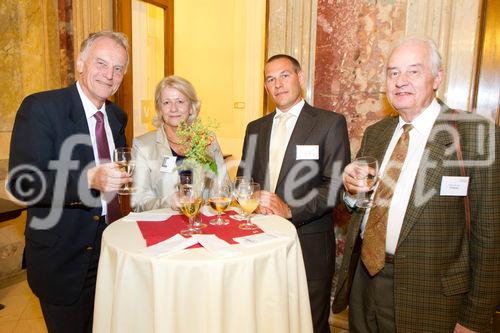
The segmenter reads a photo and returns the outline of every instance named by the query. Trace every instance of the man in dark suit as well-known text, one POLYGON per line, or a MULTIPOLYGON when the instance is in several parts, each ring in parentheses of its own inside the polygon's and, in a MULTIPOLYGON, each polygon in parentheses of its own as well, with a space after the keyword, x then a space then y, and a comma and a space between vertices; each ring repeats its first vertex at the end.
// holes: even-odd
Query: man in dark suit
POLYGON ((304 82, 304 75, 297 60, 287 55, 274 55, 265 64, 265 89, 276 105, 276 111, 248 124, 243 148, 242 161, 237 174, 250 176, 263 187, 259 209, 260 213, 275 214, 290 220, 295 225, 301 244, 305 266, 314 328, 314 332, 329 332, 330 292, 334 269, 335 251, 335 241, 332 214, 332 209, 336 205, 341 172, 350 159, 350 152, 346 122, 342 115, 312 107, 302 99, 301 89, 304 82))
POLYGON ((373 156, 381 163, 380 180, 374 191, 374 206, 369 209, 356 209, 349 196, 370 190, 363 179, 366 172, 374 174, 374 170, 362 170, 354 163, 346 167, 343 178, 347 194, 345 202, 355 209, 347 235, 344 255, 334 300, 334 310, 341 311, 349 303, 349 332, 491 332, 491 320, 500 298, 500 205, 498 200, 500 192, 499 145, 499 128, 480 116, 450 109, 434 97, 443 77, 440 54, 432 40, 417 38, 405 38, 393 49, 387 64, 387 98, 400 117, 387 117, 366 129, 358 156, 373 156), (349 279, 349 272, 354 272, 353 279, 349 279), (408 152, 401 154, 403 145, 408 152))
POLYGON ((25 233, 26 244, 25 259, 29 286, 39 298, 48 332, 91 332, 96 275, 103 229, 120 215, 115 192, 123 184, 132 180, 128 175, 117 170, 110 161, 114 148, 125 145, 124 129, 127 121, 126 114, 117 106, 106 99, 115 93, 122 81, 128 62, 128 43, 125 35, 113 32, 98 32, 89 36, 83 43, 77 63, 77 69, 80 75, 77 83, 62 89, 37 93, 26 97, 18 111, 13 130, 10 151, 8 189, 14 196, 28 205, 28 214, 25 233))

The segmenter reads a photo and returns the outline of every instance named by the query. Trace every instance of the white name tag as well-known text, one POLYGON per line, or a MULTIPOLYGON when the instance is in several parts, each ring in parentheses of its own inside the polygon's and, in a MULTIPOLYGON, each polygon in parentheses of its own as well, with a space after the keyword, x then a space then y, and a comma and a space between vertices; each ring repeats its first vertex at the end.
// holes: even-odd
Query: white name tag
POLYGON ((165 156, 163 160, 160 168, 160 172, 170 173, 173 172, 176 165, 176 161, 177 157, 175 156, 165 156))
POLYGON ((318 160, 319 158, 319 146, 317 145, 297 145, 296 148, 296 160, 318 160))
POLYGON ((440 195, 445 196, 466 196, 468 191, 469 177, 451 176, 443 176, 441 184, 440 195))

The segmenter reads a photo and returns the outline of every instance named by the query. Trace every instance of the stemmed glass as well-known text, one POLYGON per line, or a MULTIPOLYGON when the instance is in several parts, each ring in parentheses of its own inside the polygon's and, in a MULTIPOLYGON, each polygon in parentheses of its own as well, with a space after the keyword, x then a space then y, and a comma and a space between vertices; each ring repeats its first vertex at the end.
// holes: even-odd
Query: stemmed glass
MULTIPOLYGON (((119 147, 114 150, 114 162, 116 166, 120 171, 125 172, 130 176, 132 176, 135 168, 135 161, 133 158, 132 149, 128 147, 119 147)), ((118 194, 123 195, 127 195, 131 194, 134 190, 132 181, 125 184, 118 190, 118 194)))
POLYGON ((231 185, 224 181, 214 181, 210 189, 208 203, 212 209, 216 210, 217 214, 217 218, 210 221, 209 224, 221 226, 230 224, 228 220, 221 217, 222 212, 224 212, 229 206, 232 200, 231 195, 231 185))
POLYGON ((184 236, 190 236, 194 234, 200 234, 202 231, 194 226, 194 221, 200 209, 202 203, 201 192, 196 187, 191 184, 180 184, 179 187, 179 196, 178 198, 180 206, 181 211, 188 219, 188 225, 187 229, 181 230, 180 234, 184 236))
MULTIPOLYGON (((253 182, 253 178, 252 177, 244 176, 237 176, 234 181, 233 184, 233 198, 236 202, 239 205, 237 201, 236 190, 239 186, 242 183, 246 183, 253 182)), ((236 214, 231 217, 237 220, 242 220, 246 219, 245 215, 243 214, 241 210, 236 214)))
POLYGON ((246 220, 247 221, 239 225, 239 228, 246 230, 253 230, 259 227, 251 222, 250 214, 258 207, 260 199, 260 184, 253 182, 242 182, 235 191, 237 200, 243 211, 246 220))
POLYGON ((365 181, 365 186, 370 188, 369 191, 365 192, 358 193, 356 200, 356 205, 361 208, 370 208, 374 205, 373 202, 373 191, 376 184, 378 180, 378 162, 376 158, 369 156, 365 156, 363 157, 359 157, 354 160, 354 164, 356 169, 356 179, 365 181))

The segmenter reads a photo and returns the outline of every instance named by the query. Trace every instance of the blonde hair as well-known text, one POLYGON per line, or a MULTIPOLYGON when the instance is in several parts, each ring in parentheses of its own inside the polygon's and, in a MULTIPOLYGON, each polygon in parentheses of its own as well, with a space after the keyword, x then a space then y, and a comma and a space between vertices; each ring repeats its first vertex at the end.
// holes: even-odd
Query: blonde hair
POLYGON ((191 104, 191 110, 187 119, 187 123, 191 124, 197 117, 201 108, 201 103, 198 98, 195 90, 192 84, 187 80, 179 76, 172 75, 162 79, 156 87, 155 92, 155 104, 156 114, 153 119, 153 125, 156 127, 160 127, 163 123, 163 118, 161 114, 161 92, 166 88, 171 88, 177 90, 184 95, 190 100, 191 104))

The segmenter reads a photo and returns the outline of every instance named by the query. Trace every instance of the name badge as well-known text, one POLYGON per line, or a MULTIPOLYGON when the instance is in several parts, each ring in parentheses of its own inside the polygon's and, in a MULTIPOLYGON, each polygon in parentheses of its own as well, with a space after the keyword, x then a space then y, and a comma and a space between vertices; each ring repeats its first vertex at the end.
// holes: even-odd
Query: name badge
POLYGON ((469 177, 451 176, 443 176, 442 179, 440 193, 441 196, 466 196, 468 191, 469 177))
POLYGON ((160 168, 160 172, 170 173, 173 172, 176 165, 176 161, 177 157, 175 156, 165 156, 163 160, 160 168))
POLYGON ((296 160, 318 160, 319 158, 319 146, 317 145, 297 145, 296 148, 296 160))

